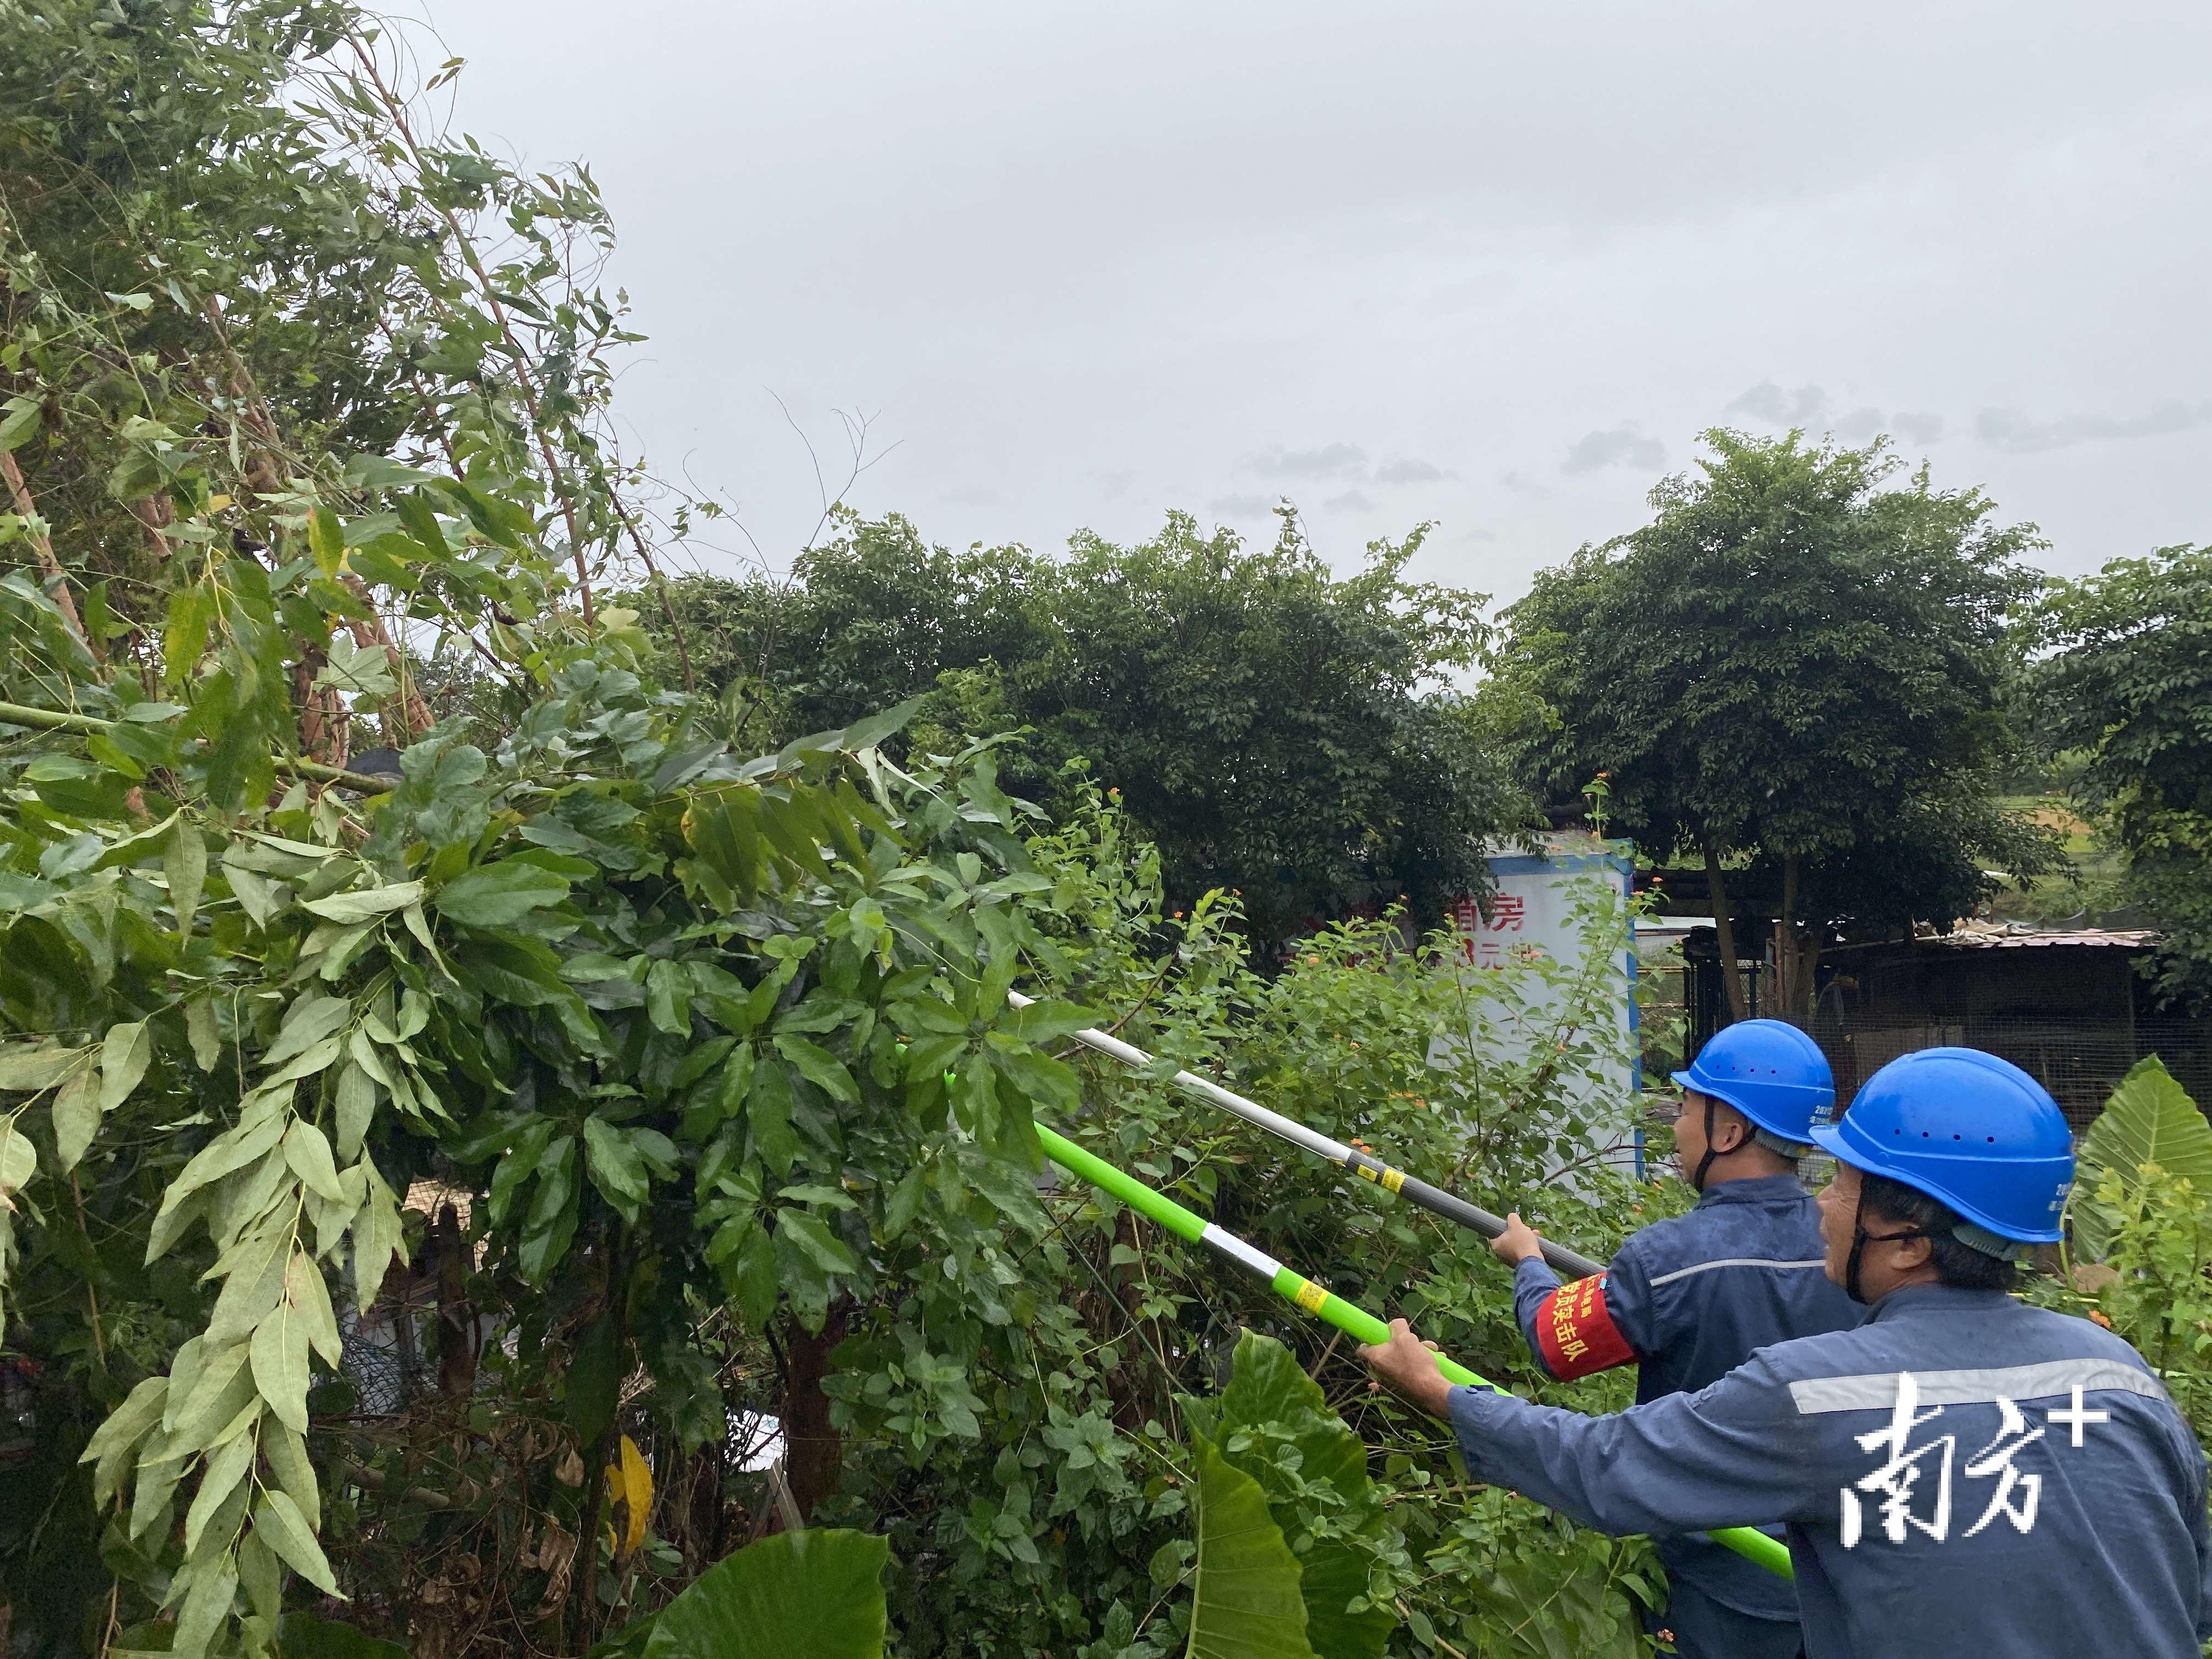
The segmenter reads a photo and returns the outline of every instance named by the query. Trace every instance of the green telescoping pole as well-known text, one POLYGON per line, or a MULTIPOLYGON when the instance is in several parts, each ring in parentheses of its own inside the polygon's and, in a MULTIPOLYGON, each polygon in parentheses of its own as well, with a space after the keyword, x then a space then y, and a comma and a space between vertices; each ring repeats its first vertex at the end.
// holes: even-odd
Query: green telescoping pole
MULTIPOLYGON (((1184 1069, 1170 1079, 1179 1089, 1355 1174, 1377 1186, 1487 1239, 1496 1239, 1506 1230, 1506 1221, 1446 1191, 1184 1069)), ((1151 1074, 1156 1063, 1152 1055, 1103 1030, 1087 1029, 1073 1032, 1074 1040, 1141 1073, 1151 1074)), ((1582 1279, 1604 1272, 1604 1264, 1549 1239, 1539 1241, 1545 1261, 1568 1279, 1582 1279)), ((1032 999, 1010 991, 1007 1002, 1017 1009, 1031 1006, 1032 999)))
MULTIPOLYGON (((1391 1334, 1384 1322, 1279 1262, 1245 1241, 1208 1221, 1041 1124, 1036 1131, 1044 1152, 1054 1162, 1186 1241, 1207 1246, 1267 1280, 1277 1293, 1369 1346, 1387 1344, 1391 1334)), ((1793 1577, 1789 1552, 1784 1544, 1751 1528, 1731 1528, 1710 1532, 1711 1539, 1785 1579, 1793 1577)), ((1439 1370, 1453 1383, 1497 1390, 1495 1385, 1448 1358, 1438 1355, 1439 1370)))

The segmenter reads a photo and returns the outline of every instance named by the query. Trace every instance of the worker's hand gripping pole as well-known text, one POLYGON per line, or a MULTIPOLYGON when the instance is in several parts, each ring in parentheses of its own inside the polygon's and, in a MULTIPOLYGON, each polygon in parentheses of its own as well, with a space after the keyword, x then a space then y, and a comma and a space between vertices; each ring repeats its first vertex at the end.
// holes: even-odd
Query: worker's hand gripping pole
MULTIPOLYGON (((1053 1161, 1186 1241, 1207 1246, 1267 1280, 1278 1294, 1370 1347, 1387 1344, 1391 1335, 1384 1322, 1285 1266, 1247 1242, 1211 1223, 1041 1124, 1036 1130, 1043 1151, 1053 1161)), ((1711 1532, 1711 1539, 1785 1579, 1793 1576, 1788 1549, 1778 1541, 1753 1528, 1735 1528, 1711 1532)), ((1439 1353, 1438 1368, 1449 1382, 1495 1390, 1496 1385, 1439 1353)))
MULTIPOLYGON (((1324 1158, 1336 1164, 1441 1217, 1491 1240, 1505 1231, 1505 1220, 1450 1194, 1184 1069, 1170 1079, 1178 1088, 1324 1158)), ((1087 1028, 1073 1034, 1078 1042, 1135 1070, 1149 1073, 1156 1063, 1149 1054, 1103 1031, 1087 1028)), ((1602 1273, 1603 1264, 1547 1239, 1540 1242, 1544 1258, 1558 1272, 1571 1280, 1602 1273)), ((1030 1006, 1033 1000, 1010 991, 1008 1001, 1017 1009, 1030 1006)))

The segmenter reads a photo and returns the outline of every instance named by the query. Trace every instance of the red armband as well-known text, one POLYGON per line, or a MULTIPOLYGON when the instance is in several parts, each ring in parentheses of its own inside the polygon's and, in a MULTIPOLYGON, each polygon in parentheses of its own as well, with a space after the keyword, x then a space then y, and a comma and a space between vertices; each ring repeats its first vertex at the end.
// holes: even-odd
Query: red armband
POLYGON ((1631 1363, 1638 1358, 1612 1321, 1604 1296, 1606 1275, 1600 1274, 1559 1286, 1540 1304, 1534 1320, 1538 1346, 1547 1370, 1558 1380, 1571 1380, 1631 1363))

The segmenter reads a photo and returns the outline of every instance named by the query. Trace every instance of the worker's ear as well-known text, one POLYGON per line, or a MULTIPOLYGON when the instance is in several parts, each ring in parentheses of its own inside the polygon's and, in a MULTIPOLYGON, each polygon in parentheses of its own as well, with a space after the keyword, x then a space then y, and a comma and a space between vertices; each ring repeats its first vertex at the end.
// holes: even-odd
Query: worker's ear
POLYGON ((1748 1121, 1734 1108, 1723 1103, 1717 1103, 1711 1145, 1715 1154, 1725 1155, 1741 1149, 1752 1140, 1753 1131, 1748 1121))
POLYGON ((1925 1265, 1932 1259, 1933 1240, 1924 1234, 1917 1234, 1895 1242, 1889 1247, 1897 1253, 1893 1259, 1896 1270, 1901 1274, 1911 1274, 1925 1265))

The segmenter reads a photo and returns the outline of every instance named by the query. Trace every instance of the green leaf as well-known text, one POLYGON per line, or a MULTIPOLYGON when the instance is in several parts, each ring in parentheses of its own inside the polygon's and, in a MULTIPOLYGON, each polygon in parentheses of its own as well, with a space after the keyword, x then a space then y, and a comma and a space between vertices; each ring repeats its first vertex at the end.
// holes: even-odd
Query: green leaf
POLYGON ((423 895, 422 883, 412 881, 380 887, 335 893, 319 899, 301 902, 304 908, 327 920, 346 925, 367 922, 416 903, 423 895))
POLYGON ((152 1055, 152 1042, 148 1027, 142 1021, 111 1026, 104 1037, 100 1063, 100 1110, 112 1111, 125 1100, 146 1074, 152 1055))
POLYGON ((204 1528, 251 1469, 256 1453, 256 1437, 246 1432, 229 1440, 210 1458, 185 1523, 185 1546, 187 1555, 197 1554, 204 1528))
POLYGON ((750 1221, 740 1247, 726 1272, 732 1288, 750 1324, 757 1329, 764 1327, 775 1310, 780 1292, 773 1238, 756 1218, 750 1221))
POLYGON ((332 1203, 346 1202, 348 1195, 338 1179, 330 1143, 320 1129, 303 1118, 293 1121, 283 1141, 287 1163, 295 1173, 320 1196, 332 1203))
POLYGON ((361 1153, 368 1130, 373 1120, 377 1097, 375 1085, 365 1070, 357 1063, 349 1060, 338 1074, 334 1093, 337 1157, 350 1162, 361 1153))
POLYGON ((216 1019, 212 996, 201 996, 186 1002, 184 1012, 188 1040, 195 1062, 203 1073, 211 1072, 222 1059, 222 1050, 219 1029, 216 1019))
POLYGON ((2075 1194, 2069 1212, 2076 1242, 2085 1256, 2100 1260, 2109 1245, 2116 1220, 2094 1197, 2097 1187, 2106 1174, 2118 1176, 2131 1202, 2146 1164, 2154 1164, 2166 1178, 2188 1178, 2201 1200, 2212 1200, 2212 1126, 2158 1057, 2142 1059, 2130 1070, 2080 1142, 2075 1194))
POLYGON ((251 1361, 255 1388, 281 1422, 304 1435, 307 1425, 307 1395, 310 1379, 307 1324, 288 1302, 281 1302, 255 1328, 251 1344, 251 1361))
POLYGON ((12 1128, 0 1128, 0 1194, 21 1190, 36 1174, 37 1157, 34 1146, 27 1137, 12 1128))
POLYGON ((234 1561, 226 1552, 192 1560, 187 1565, 193 1576, 175 1625, 169 1652, 177 1659, 201 1659, 218 1627, 230 1614, 239 1581, 234 1561))
POLYGON ((287 1008, 276 1040, 263 1057, 263 1065, 272 1071, 343 1029, 351 1018, 352 1004, 346 999, 312 992, 297 999, 287 1008))
POLYGON ((635 1221, 641 1204, 650 1194, 650 1182, 642 1158, 621 1131, 595 1116, 585 1119, 582 1136, 586 1149, 587 1170, 594 1185, 626 1220, 635 1221))
POLYGON ((283 1491, 267 1492, 254 1513, 254 1530, 281 1559, 327 1595, 338 1595, 335 1580, 313 1528, 293 1499, 283 1491))
POLYGON ((612 1421, 623 1375, 621 1322, 616 1313, 610 1311, 601 1316, 577 1345, 568 1368, 566 1384, 567 1416, 569 1425, 586 1446, 595 1443, 612 1421))
MULTIPOLYGON (((1366 1444, 1327 1406, 1326 1396, 1285 1344, 1246 1330, 1237 1342, 1230 1384, 1214 1398, 1181 1400, 1193 1432, 1225 1448, 1233 1445, 1238 1431, 1263 1425, 1289 1432, 1297 1477, 1307 1487, 1325 1480, 1344 1500, 1340 1515, 1370 1536, 1385 1529, 1384 1514, 1368 1474, 1366 1444)), ((1396 1620, 1386 1607, 1369 1607, 1357 1614, 1346 1611, 1354 1599, 1364 1600, 1374 1553, 1341 1537, 1319 1540, 1300 1557, 1310 1643, 1322 1659, 1374 1659, 1383 1651, 1396 1620)), ((1222 1453, 1233 1465, 1261 1482, 1263 1492, 1273 1471, 1267 1462, 1279 1441, 1256 1437, 1253 1449, 1222 1453)), ((1297 1527, 1300 1501, 1271 1501, 1271 1512, 1281 1527, 1297 1527)))
POLYGON ((1226 1462, 1208 1439, 1194 1440, 1199 1474, 1194 1504, 1197 1544, 1187 1659, 1317 1659, 1307 1637, 1308 1613, 1301 1590, 1300 1566, 1272 1516, 1259 1483, 1226 1462))
POLYGON ((204 890, 208 865, 206 848, 198 826, 179 816, 164 851, 164 872, 169 889, 171 907, 180 935, 190 936, 204 890))
POLYGON ((886 1635, 885 1598, 881 1578, 890 1554, 886 1539, 836 1528, 780 1533, 748 1547, 708 1569, 663 1609, 644 1650, 643 1659, 882 1659, 886 1635))
POLYGON ((802 1149, 792 1126, 793 1096, 789 1079, 779 1064, 772 1063, 755 1066, 748 1098, 747 1119, 757 1154, 780 1176, 787 1176, 802 1149))
POLYGON ((508 927, 530 911, 562 903, 569 896, 570 883, 567 878, 537 863, 520 860, 508 860, 471 870, 440 888, 430 900, 432 907, 453 921, 468 927, 489 929, 508 927))
POLYGON ((102 1116, 100 1087, 94 1071, 88 1067, 76 1073, 56 1094, 52 1113, 58 1163, 64 1173, 74 1170, 97 1133, 102 1116))
POLYGON ((82 1049, 25 1044, 0 1048, 0 1091, 36 1092, 50 1088, 66 1076, 72 1064, 86 1051, 82 1049))
POLYGON ((860 1094, 848 1068, 827 1050, 805 1038, 780 1032, 773 1039, 778 1052, 793 1063, 803 1076, 837 1100, 848 1103, 859 1103, 860 1094))
POLYGON ((302 1437, 281 1422, 268 1426, 263 1435, 261 1449, 281 1487, 292 1496, 311 1526, 319 1528, 319 1495, 317 1480, 302 1437))
POLYGON ((787 1208, 776 1211, 778 1239, 787 1239, 825 1273, 848 1274, 856 1271, 859 1263, 848 1248, 831 1232, 826 1224, 817 1217, 804 1210, 787 1208))
POLYGON ((283 1659, 409 1659, 410 1650, 398 1644, 377 1638, 343 1622, 323 1620, 304 1611, 294 1610, 283 1614, 277 1645, 283 1659))
POLYGON ((38 400, 19 394, 0 404, 0 453, 16 449, 38 432, 41 420, 41 407, 38 400))

